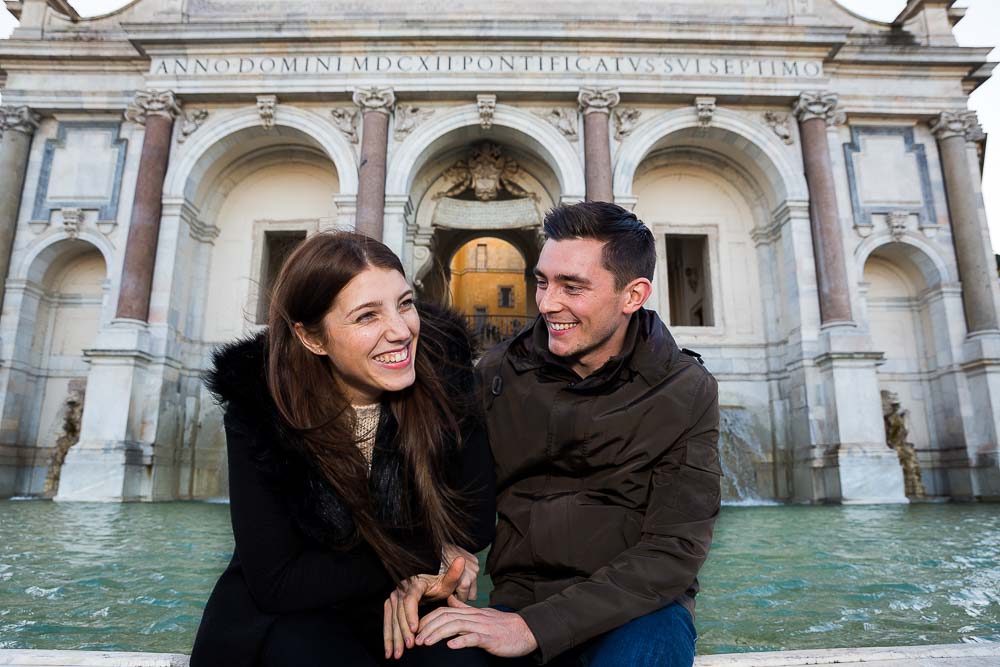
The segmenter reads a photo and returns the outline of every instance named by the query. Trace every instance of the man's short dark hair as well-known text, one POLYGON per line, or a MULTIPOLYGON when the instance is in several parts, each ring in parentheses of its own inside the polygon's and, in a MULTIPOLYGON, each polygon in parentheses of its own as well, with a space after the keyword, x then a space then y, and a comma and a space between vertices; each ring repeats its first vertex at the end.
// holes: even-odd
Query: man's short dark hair
POLYGON ((591 201, 559 206, 547 212, 543 224, 545 237, 556 241, 572 239, 595 239, 605 243, 602 252, 603 266, 615 276, 615 288, 620 291, 633 280, 642 277, 652 281, 656 258, 655 242, 652 233, 634 213, 612 203, 591 201))

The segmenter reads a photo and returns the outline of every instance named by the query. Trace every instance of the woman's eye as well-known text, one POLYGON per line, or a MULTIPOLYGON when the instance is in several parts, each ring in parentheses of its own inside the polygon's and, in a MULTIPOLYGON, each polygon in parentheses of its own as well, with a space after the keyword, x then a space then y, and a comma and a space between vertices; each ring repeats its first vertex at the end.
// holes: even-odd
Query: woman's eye
POLYGON ((356 320, 356 322, 363 322, 371 320, 375 317, 375 313, 371 311, 360 314, 356 320))
POLYGON ((413 307, 414 307, 414 303, 413 299, 404 299, 400 304, 400 310, 408 310, 413 307))

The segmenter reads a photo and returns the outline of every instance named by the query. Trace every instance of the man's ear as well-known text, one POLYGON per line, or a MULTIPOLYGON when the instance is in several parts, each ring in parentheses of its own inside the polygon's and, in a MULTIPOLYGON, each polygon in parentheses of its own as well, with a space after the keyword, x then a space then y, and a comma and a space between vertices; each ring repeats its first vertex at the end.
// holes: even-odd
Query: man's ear
POLYGON ((301 323, 296 322, 294 325, 294 331, 297 337, 304 347, 314 354, 321 356, 327 356, 327 352, 323 345, 318 341, 308 334, 304 327, 301 323))
POLYGON ((636 278, 627 285, 624 291, 625 299, 623 306, 623 314, 630 315, 635 312, 644 305, 651 295, 652 291, 652 286, 650 281, 646 278, 636 278))

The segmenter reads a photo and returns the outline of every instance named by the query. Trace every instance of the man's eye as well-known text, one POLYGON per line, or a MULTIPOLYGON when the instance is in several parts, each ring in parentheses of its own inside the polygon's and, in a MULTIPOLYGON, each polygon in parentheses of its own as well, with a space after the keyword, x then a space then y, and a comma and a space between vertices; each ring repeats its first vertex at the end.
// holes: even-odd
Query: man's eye
POLYGON ((539 280, 538 280, 536 284, 537 287, 541 289, 545 289, 547 286, 547 282, 539 280))
POLYGON ((564 288, 566 292, 572 294, 577 294, 582 292, 582 288, 578 286, 572 285, 568 285, 564 288))

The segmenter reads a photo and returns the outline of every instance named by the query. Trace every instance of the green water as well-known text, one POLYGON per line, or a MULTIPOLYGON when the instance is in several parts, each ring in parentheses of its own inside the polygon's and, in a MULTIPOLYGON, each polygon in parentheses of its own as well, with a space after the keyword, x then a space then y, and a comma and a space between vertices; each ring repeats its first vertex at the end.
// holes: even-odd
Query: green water
MULTIPOLYGON (((703 573, 697 620, 700 653, 857 646, 952 643, 982 640, 1000 641, 1000 513, 997 505, 938 505, 853 507, 724 507, 712 553, 703 573)), ((197 503, 139 504, 68 504, 39 501, 0 501, 0 648, 89 649, 188 652, 208 593, 232 552, 227 506, 197 503)))

